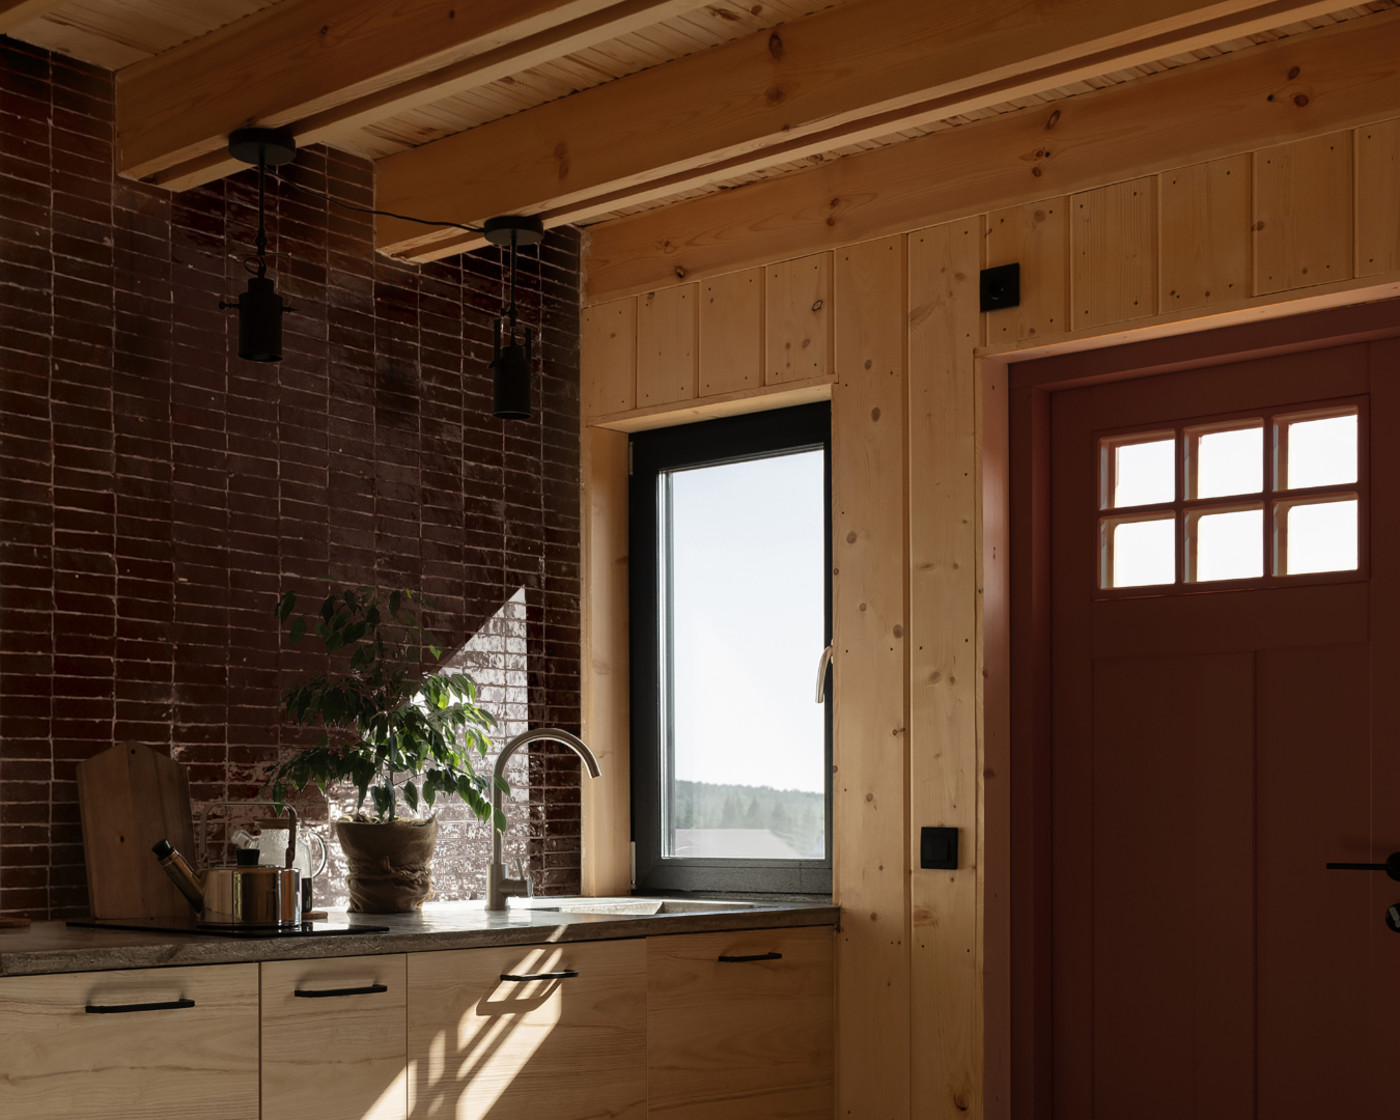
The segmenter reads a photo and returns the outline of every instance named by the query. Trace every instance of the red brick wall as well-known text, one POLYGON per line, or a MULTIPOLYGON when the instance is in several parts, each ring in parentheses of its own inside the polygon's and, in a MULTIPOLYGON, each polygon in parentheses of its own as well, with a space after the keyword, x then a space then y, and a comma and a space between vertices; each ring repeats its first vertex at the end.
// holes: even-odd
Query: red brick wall
MULTIPOLYGON (((76 763, 118 741, 138 740, 188 764, 195 801, 253 796, 261 767, 292 737, 276 718, 279 690, 308 663, 280 648, 271 604, 285 587, 316 594, 323 580, 423 588, 439 602, 438 629, 457 648, 524 588, 524 655, 482 633, 480 665, 512 669, 526 691, 494 685, 493 703, 511 699, 531 723, 578 728, 578 239, 561 230, 521 261, 521 316, 544 330, 534 421, 504 423, 490 417, 491 320, 504 295, 500 257, 494 250, 418 268, 375 257, 370 218, 274 183, 268 194, 272 275, 297 312, 288 316, 282 364, 245 363, 235 356, 236 318, 216 305, 242 290, 256 221, 255 172, 175 195, 113 176, 113 88, 110 74, 0 38, 0 913, 58 917, 83 911, 86 891, 74 779, 76 763)), ((578 768, 540 757, 529 764, 530 859, 550 890, 578 890, 578 768)), ((292 181, 360 206, 373 202, 368 162, 313 147, 280 172, 292 181)), ((462 897, 484 882, 484 829, 463 822, 446 854, 451 893, 462 897)))

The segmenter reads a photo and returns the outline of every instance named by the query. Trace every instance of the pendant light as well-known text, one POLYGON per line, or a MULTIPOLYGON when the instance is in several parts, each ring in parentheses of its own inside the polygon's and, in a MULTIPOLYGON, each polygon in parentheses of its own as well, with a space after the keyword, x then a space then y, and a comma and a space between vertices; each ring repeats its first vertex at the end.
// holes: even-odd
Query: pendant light
POLYGON ((533 333, 529 327, 518 328, 515 292, 518 246, 536 245, 543 239, 544 228, 540 218, 511 215, 486 219, 483 228, 484 237, 493 244, 509 247, 509 303, 504 315, 496 319, 494 331, 494 355, 490 367, 493 372, 493 417, 504 419, 529 419, 531 415, 533 360, 533 333))
POLYGON ((258 225, 255 246, 256 269, 249 280, 247 290, 234 302, 220 301, 220 309, 237 309, 239 316, 239 356, 247 361, 274 362, 282 360, 282 315, 292 310, 275 291, 273 280, 267 276, 266 254, 267 240, 265 225, 265 190, 266 168, 291 162, 296 152, 296 142, 291 132, 284 129, 246 128, 234 131, 229 137, 228 150, 232 157, 258 167, 258 225))

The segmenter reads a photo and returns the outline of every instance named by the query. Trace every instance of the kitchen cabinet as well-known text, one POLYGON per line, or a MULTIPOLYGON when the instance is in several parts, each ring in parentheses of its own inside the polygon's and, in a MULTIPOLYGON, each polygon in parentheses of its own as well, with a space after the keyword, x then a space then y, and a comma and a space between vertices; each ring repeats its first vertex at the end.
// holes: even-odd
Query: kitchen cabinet
POLYGON ((406 1059, 406 957, 402 954, 266 962, 261 965, 261 1120, 404 1120, 407 1114, 406 1059))
POLYGON ((258 1120, 258 967, 255 963, 0 978, 0 1117, 33 1120, 165 1120, 258 1120))
POLYGON ((821 927, 651 937, 647 941, 647 1061, 649 1085, 649 1117, 662 1120, 781 1120, 830 1120, 834 1106, 832 930, 821 927))
POLYGON ((617 1120, 644 1120, 647 1114, 646 942, 635 939, 413 953, 408 960, 409 1109, 411 1115, 476 1120, 577 1120, 607 1117, 617 1120))

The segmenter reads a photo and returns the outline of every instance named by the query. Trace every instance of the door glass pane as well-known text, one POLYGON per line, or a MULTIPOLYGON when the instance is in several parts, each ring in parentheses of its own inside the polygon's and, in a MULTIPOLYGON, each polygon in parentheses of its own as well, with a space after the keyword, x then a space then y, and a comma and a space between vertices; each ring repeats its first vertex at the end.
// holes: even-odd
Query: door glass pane
POLYGON ((1259 419, 1244 426, 1215 429, 1188 429, 1190 498, 1206 498, 1263 492, 1263 423, 1259 419))
POLYGON ((1280 539, 1283 544, 1279 561, 1279 574, 1293 575, 1318 572, 1354 570, 1358 567, 1358 503, 1354 497, 1338 501, 1299 503, 1280 503, 1277 512, 1280 539))
POLYGON ((1109 558, 1107 587, 1118 588, 1172 584, 1175 580, 1175 519, 1169 517, 1146 520, 1107 521, 1104 527, 1106 554, 1109 558))
POLYGON ((818 450, 666 473, 661 480, 669 495, 661 618, 669 620, 669 649, 662 643, 669 685, 662 703, 670 740, 665 773, 663 844, 667 857, 740 859, 825 859, 825 728, 823 707, 814 702, 815 667, 825 643, 824 455, 818 450))
POLYGON ((1193 582, 1203 582, 1261 577, 1264 573, 1263 554, 1263 508, 1198 514, 1191 517, 1188 547, 1192 551, 1193 582))
POLYGON ((1113 491, 1106 504, 1112 508, 1168 503, 1175 499, 1175 438, 1167 438, 1136 442, 1108 444, 1105 449, 1113 455, 1113 491))
POLYGON ((1310 487, 1354 483, 1358 476, 1357 435, 1357 414, 1353 412, 1349 415, 1312 419, 1292 419, 1285 417, 1279 419, 1281 442, 1286 448, 1283 476, 1280 483, 1281 489, 1301 489, 1310 487))

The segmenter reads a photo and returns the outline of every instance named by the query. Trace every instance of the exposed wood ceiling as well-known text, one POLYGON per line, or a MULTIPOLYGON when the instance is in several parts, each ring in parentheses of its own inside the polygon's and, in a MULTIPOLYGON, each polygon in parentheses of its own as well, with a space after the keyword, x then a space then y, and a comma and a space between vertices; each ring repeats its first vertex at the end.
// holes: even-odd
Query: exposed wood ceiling
MULTIPOLYGON (((322 142, 377 160, 379 205, 472 224, 498 212, 540 213, 548 224, 600 221, 807 168, 846 155, 1001 116, 1395 8, 1400 0, 1337 8, 1335 0, 1056 0, 842 0, 455 0, 0 0, 0 32, 118 71, 118 160, 121 173, 181 189, 237 170, 223 148, 228 131, 250 123, 290 127, 301 143, 322 142)), ((380 220, 380 249, 416 260, 448 255, 483 243, 475 234, 380 220)))

